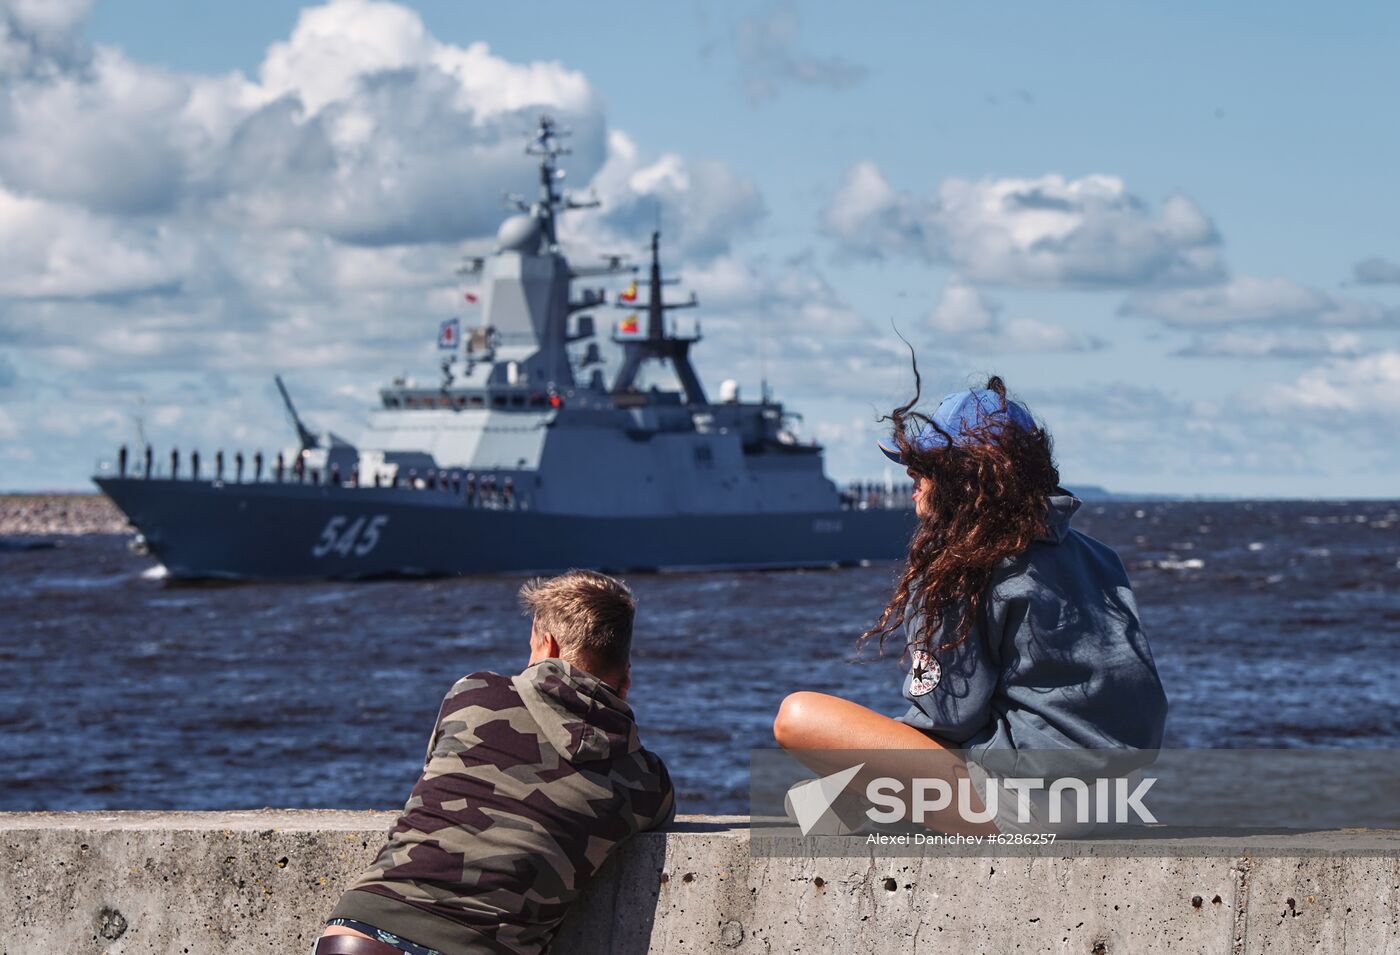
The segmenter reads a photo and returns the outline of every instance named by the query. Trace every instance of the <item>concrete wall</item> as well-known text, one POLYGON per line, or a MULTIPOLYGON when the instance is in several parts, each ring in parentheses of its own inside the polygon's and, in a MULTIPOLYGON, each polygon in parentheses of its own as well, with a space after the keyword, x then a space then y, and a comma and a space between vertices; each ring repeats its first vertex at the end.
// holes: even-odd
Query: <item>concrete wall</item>
MULTIPOLYGON (((1343 953, 1400 955, 1400 841, 1391 841, 1388 855, 1203 858, 750 858, 745 819, 683 816, 674 832, 643 835, 627 846, 574 912, 555 951, 584 955, 713 952, 760 953, 1102 953, 1343 953)), ((264 811, 215 813, 0 814, 0 952, 5 955, 305 953, 343 884, 372 858, 393 816, 384 812, 264 811)))

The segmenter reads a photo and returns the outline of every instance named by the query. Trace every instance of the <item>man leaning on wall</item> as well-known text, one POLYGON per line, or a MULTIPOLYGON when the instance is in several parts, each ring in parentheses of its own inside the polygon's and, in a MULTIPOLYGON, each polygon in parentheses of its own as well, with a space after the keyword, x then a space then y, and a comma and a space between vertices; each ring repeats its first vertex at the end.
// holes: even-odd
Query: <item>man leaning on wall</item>
POLYGON ((527 666, 518 676, 476 672, 457 681, 442 704, 421 775, 375 863, 350 886, 330 915, 312 955, 475 955, 479 953, 538 953, 546 950, 569 906, 611 853, 636 832, 665 825, 674 815, 674 793, 663 762, 641 746, 632 712, 625 702, 630 682, 630 647, 636 602, 625 583, 599 573, 572 571, 556 578, 528 582, 521 590, 522 604, 533 617, 527 666))

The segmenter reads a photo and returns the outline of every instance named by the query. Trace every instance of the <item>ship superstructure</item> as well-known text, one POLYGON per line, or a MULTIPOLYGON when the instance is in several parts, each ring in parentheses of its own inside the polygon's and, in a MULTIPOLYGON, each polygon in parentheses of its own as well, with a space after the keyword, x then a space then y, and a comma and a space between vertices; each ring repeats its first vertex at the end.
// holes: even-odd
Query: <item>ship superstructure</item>
POLYGON ((140 465, 125 460, 96 480, 128 516, 173 575, 269 578, 540 571, 576 566, 623 568, 826 565, 898 557, 913 525, 907 498, 889 485, 841 491, 824 474, 822 448, 797 438, 786 410, 763 390, 759 401, 742 401, 732 380, 710 401, 690 358, 700 338, 699 321, 684 328, 670 313, 699 305, 695 298, 667 302, 658 231, 651 235, 648 270, 613 301, 586 280, 634 274, 620 255, 594 267, 572 266, 559 245, 557 216, 594 205, 559 191, 563 131, 545 116, 526 151, 539 159, 539 194, 533 201, 511 196, 516 212, 500 225, 494 254, 468 260, 462 272, 476 281, 481 320, 459 335, 456 322, 443 323, 440 377, 428 384, 400 377, 384 387, 359 439, 315 438, 292 410, 301 446, 245 472, 241 453, 236 476, 226 472, 221 451, 214 473, 198 473, 192 460, 183 479, 177 457, 161 476, 148 448, 140 465), (619 369, 607 377, 597 314, 603 309, 630 313, 608 324, 619 369), (679 387, 644 386, 643 369, 669 369, 679 387))

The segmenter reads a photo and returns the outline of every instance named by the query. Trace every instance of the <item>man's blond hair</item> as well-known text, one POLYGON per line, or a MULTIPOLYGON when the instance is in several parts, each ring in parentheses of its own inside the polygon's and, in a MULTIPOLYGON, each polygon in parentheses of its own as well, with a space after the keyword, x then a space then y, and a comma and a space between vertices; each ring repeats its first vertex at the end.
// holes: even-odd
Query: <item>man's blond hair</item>
POLYGON ((629 659, 636 600, 625 583, 607 575, 585 570, 572 570, 552 578, 536 578, 523 585, 519 594, 523 610, 528 615, 533 614, 537 628, 552 635, 559 643, 563 657, 588 669, 615 671, 625 668, 629 659))

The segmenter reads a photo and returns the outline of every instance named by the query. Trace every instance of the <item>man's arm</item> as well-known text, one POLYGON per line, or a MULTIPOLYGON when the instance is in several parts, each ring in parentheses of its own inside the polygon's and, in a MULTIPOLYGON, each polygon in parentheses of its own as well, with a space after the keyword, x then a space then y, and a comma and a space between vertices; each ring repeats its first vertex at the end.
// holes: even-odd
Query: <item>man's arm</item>
POLYGON ((664 794, 664 803, 653 824, 650 828, 655 829, 664 827, 673 822, 676 814, 676 803, 674 789, 669 776, 663 764, 660 769, 663 776, 664 794))
MULTIPOLYGON (((903 694, 911 703, 910 708, 899 720, 954 743, 964 743, 991 721, 991 701, 1000 678, 1000 671, 991 658, 986 630, 980 620, 975 622, 964 640, 954 647, 929 653, 916 647, 911 652, 913 666, 904 681, 903 694)), ((935 647, 948 628, 941 628, 931 636, 935 647)))
POLYGON ((674 819, 676 809, 674 788, 668 772, 662 760, 650 751, 643 750, 642 754, 646 760, 655 786, 634 791, 633 804, 634 813, 639 816, 638 831, 654 830, 670 824, 674 819))
POLYGON ((449 705, 461 691, 462 680, 458 680, 445 696, 440 705, 429 738, 423 764, 425 768, 431 760, 440 736, 444 719, 449 710, 449 705))
POLYGON ((442 713, 442 707, 440 706, 437 718, 430 733, 426 751, 423 762, 425 769, 431 759, 436 746, 441 725, 442 713))

